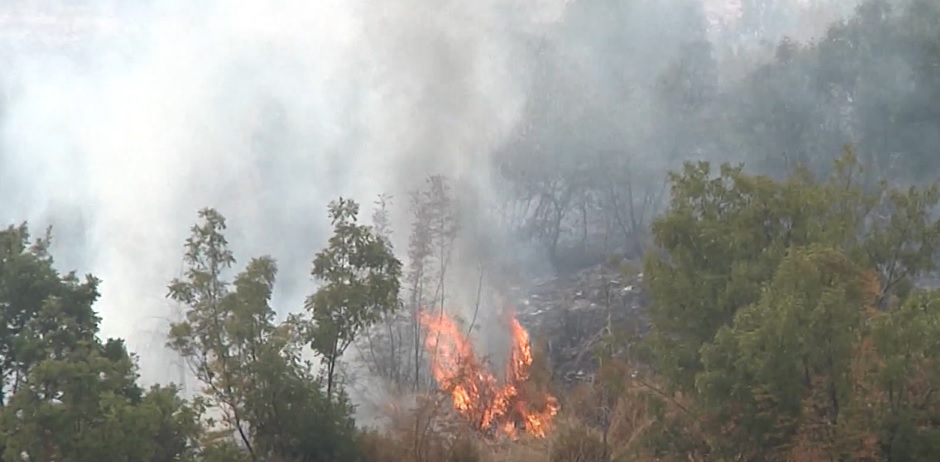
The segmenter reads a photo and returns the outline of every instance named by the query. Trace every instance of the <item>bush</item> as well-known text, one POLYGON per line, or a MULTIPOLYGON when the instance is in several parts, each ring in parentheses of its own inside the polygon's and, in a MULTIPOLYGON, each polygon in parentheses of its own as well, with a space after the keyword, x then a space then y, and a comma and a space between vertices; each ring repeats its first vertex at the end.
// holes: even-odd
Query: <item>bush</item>
POLYGON ((406 446, 404 442, 393 437, 376 431, 367 431, 360 434, 358 447, 361 462, 481 462, 483 458, 480 450, 470 436, 463 436, 452 439, 448 438, 443 435, 430 435, 430 439, 420 458, 416 456, 413 448, 406 446))
POLYGON ((449 454, 447 462, 481 462, 482 456, 478 447, 469 437, 464 436, 459 438, 452 442, 449 449, 449 454))
POLYGON ((608 462, 608 458, 600 437, 581 426, 572 426, 561 430, 552 445, 550 454, 549 462, 608 462))
POLYGON ((359 449, 361 462, 401 462, 409 460, 411 455, 402 447, 401 443, 379 432, 370 430, 362 432, 359 436, 359 449))

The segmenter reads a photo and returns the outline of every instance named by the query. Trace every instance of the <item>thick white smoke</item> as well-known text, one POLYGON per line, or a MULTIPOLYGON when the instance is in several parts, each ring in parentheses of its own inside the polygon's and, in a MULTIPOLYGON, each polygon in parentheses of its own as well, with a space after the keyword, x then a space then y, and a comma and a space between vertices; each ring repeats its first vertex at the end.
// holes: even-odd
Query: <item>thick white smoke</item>
MULTIPOLYGON (((165 372, 172 356, 162 353, 167 321, 178 315, 165 296, 167 282, 180 273, 182 245, 199 207, 214 206, 229 218, 229 240, 242 263, 253 255, 272 254, 281 267, 275 303, 281 313, 300 309, 303 297, 313 289, 308 275, 310 262, 329 234, 324 205, 341 194, 368 204, 378 193, 392 193, 404 206, 407 192, 433 173, 447 173, 483 196, 492 191, 490 166, 493 154, 518 125, 531 88, 533 53, 544 32, 565 19, 570 7, 567 0, 169 0, 133 3, 104 0, 0 3, 0 222, 30 221, 35 229, 54 224, 60 268, 91 272, 103 279, 101 310, 103 335, 124 337, 140 355, 144 381, 178 380, 178 374, 165 372)), ((685 30, 661 30, 668 13, 649 24, 644 13, 660 2, 627 2, 573 22, 560 35, 580 39, 564 47, 581 58, 561 65, 571 78, 569 102, 585 95, 619 94, 620 78, 601 71, 598 63, 611 59, 630 63, 624 71, 658 74, 649 61, 668 62, 676 44, 661 37, 687 34, 685 30), (629 25, 604 12, 631 9, 629 25)), ((724 16, 726 2, 714 0, 712 11, 724 16)), ((401 242, 407 228, 398 222, 396 241, 401 242)), ((659 10, 690 3, 677 0, 659 10)))
POLYGON ((487 179, 488 156, 517 121, 524 98, 525 63, 513 54, 530 34, 560 15, 564 2, 495 0, 481 2, 410 0, 244 0, 211 2, 163 2, 160 7, 66 9, 62 6, 7 11, 2 18, 32 34, 24 40, 6 38, 0 172, 0 213, 4 221, 30 220, 37 227, 50 223, 57 227, 59 266, 93 273, 103 279, 100 309, 103 335, 124 337, 140 355, 144 381, 176 380, 175 373, 167 374, 167 355, 161 354, 166 321, 174 317, 174 307, 164 299, 166 283, 180 272, 182 245, 199 207, 214 206, 229 218, 230 240, 240 260, 269 252, 281 262, 278 310, 297 310, 310 289, 309 262, 327 238, 325 203, 341 194, 369 203, 380 191, 401 195, 431 172, 487 179), (98 20, 92 30, 75 32, 79 43, 57 43, 81 17, 98 20), (104 23, 114 29, 101 38, 104 23))

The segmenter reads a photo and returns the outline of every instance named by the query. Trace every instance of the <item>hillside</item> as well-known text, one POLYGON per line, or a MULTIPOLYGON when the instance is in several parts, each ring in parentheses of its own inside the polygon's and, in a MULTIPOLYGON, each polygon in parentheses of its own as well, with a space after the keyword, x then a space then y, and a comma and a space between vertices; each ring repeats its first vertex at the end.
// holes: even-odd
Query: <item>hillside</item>
POLYGON ((529 329, 536 341, 544 341, 550 359, 555 380, 569 384, 591 380, 597 367, 595 348, 605 337, 614 333, 620 336, 634 336, 638 339, 649 327, 645 311, 649 301, 642 288, 643 274, 630 275, 623 264, 601 264, 567 275, 535 281, 532 287, 527 290, 517 290, 516 296, 520 322, 529 329))

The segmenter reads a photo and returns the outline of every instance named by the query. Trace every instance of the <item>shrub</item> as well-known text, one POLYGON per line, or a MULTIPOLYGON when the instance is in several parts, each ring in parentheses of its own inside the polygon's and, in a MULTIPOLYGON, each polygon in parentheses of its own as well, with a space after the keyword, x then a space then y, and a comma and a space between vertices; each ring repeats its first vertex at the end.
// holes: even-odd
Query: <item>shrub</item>
POLYGON ((359 436, 359 449, 361 462, 401 462, 409 460, 409 455, 402 446, 401 442, 377 431, 370 430, 362 432, 359 436))
POLYGON ((482 456, 479 448, 469 437, 463 436, 452 442, 450 447, 448 459, 446 462, 482 462, 482 456))
POLYGON ((571 426, 560 430, 551 447, 549 462, 608 462, 608 458, 600 437, 581 426, 571 426))

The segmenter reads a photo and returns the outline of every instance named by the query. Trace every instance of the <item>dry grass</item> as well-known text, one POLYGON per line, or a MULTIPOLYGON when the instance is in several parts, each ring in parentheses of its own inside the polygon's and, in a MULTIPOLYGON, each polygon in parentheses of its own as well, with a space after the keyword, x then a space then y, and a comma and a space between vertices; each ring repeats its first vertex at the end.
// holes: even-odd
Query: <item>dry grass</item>
POLYGON ((498 440, 482 435, 461 420, 452 410, 445 394, 425 397, 409 410, 400 410, 388 419, 393 423, 381 433, 373 432, 362 434, 363 462, 611 462, 656 460, 643 452, 643 437, 655 423, 650 411, 650 400, 656 392, 643 383, 627 380, 615 389, 587 384, 566 393, 563 400, 562 413, 557 416, 549 436, 542 439, 526 437, 514 441, 498 440))
POLYGON ((363 433, 361 439, 362 462, 489 462, 483 457, 482 440, 451 410, 447 397, 442 393, 436 393, 431 395, 419 396, 411 408, 396 408, 386 417, 390 423, 383 431, 372 431, 363 433))
POLYGON ((609 462, 609 448, 604 445, 602 435, 597 431, 580 424, 574 423, 560 428, 554 436, 547 455, 548 462, 609 462))

